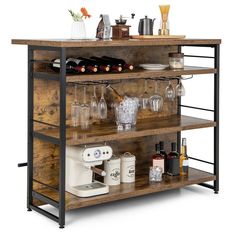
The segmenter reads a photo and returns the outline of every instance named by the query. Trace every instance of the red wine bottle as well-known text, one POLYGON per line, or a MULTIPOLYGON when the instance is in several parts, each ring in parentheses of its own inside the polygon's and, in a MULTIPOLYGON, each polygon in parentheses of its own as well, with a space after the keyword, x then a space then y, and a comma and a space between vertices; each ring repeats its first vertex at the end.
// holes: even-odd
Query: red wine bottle
POLYGON ((179 154, 176 149, 176 143, 171 143, 171 152, 168 154, 167 159, 167 174, 170 175, 175 176, 180 174, 180 163, 179 154))
POLYGON ((85 58, 81 57, 78 58, 78 59, 86 61, 90 66, 94 66, 94 67, 98 68, 99 71, 104 72, 109 72, 110 70, 110 66, 106 65, 92 59, 85 58))
POLYGON ((89 63, 86 59, 82 57, 78 57, 77 60, 79 61, 79 65, 83 65, 86 69, 86 72, 91 72, 96 73, 98 71, 98 67, 97 65, 93 65, 89 63))
POLYGON ((114 62, 111 61, 103 58, 93 56, 93 57, 90 58, 98 62, 99 63, 109 66, 110 66, 111 70, 114 71, 121 72, 122 70, 122 65, 118 63, 114 62))
POLYGON ((134 69, 134 65, 131 64, 127 64, 125 61, 125 60, 117 58, 110 57, 106 56, 104 56, 101 58, 107 59, 113 61, 115 62, 113 63, 120 63, 118 64, 122 65, 123 69, 127 69, 132 70, 134 69))
MULTIPOLYGON (((68 58, 66 61, 66 72, 69 73, 81 73, 85 72, 85 67, 83 66, 78 66, 77 62, 76 64, 76 59, 72 58, 68 58)), ((51 69, 56 72, 60 72, 60 59, 56 58, 57 59, 53 59, 51 65, 51 69)))

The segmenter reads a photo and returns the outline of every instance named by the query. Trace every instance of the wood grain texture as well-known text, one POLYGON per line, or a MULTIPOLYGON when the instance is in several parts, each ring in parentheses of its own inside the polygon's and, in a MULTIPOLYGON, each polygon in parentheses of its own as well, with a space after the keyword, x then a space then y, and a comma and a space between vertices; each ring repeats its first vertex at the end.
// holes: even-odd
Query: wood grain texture
MULTIPOLYGON (((216 126, 216 122, 208 120, 191 117, 187 116, 182 116, 174 115, 169 117, 146 119, 144 119, 138 122, 137 123, 135 128, 130 131, 118 132, 117 131, 115 123, 105 123, 101 125, 94 125, 91 129, 87 131, 83 131, 78 128, 68 128, 66 132, 67 145, 79 145, 89 143, 96 143, 115 140, 119 140, 133 138, 148 136, 152 136, 161 134, 172 133, 181 131, 201 128, 212 127, 216 126)), ((40 130, 39 132, 45 135, 51 136, 57 138, 58 136, 58 129, 53 129, 40 130)))
MULTIPOLYGON (((108 194, 86 198, 81 198, 66 192, 66 211, 99 204, 114 201, 130 198, 158 192, 184 187, 190 185, 211 181, 216 179, 214 175, 206 172, 191 168, 189 169, 189 175, 184 177, 182 176, 178 176, 172 177, 168 176, 164 176, 162 183, 149 183, 148 175, 142 176, 136 176, 136 182, 129 184, 123 184, 116 186, 110 186, 110 191, 108 194)), ((51 198, 56 201, 58 201, 58 192, 54 191, 42 186, 38 191, 40 193, 51 198)))
POLYGON ((63 47, 109 47, 114 46, 118 47, 133 46, 137 46, 170 45, 211 45, 220 44, 222 40, 218 39, 171 39, 141 40, 137 39, 123 40, 99 40, 95 39, 87 40, 80 40, 58 39, 12 39, 12 44, 30 45, 39 46, 63 47))

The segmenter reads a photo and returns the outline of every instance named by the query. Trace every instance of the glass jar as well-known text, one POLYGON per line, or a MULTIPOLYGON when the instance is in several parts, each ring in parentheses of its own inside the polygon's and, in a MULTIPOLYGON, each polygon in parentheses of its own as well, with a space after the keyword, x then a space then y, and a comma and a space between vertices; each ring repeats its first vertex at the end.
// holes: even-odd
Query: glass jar
POLYGON ((169 53, 169 65, 171 69, 183 69, 184 67, 184 53, 169 53))

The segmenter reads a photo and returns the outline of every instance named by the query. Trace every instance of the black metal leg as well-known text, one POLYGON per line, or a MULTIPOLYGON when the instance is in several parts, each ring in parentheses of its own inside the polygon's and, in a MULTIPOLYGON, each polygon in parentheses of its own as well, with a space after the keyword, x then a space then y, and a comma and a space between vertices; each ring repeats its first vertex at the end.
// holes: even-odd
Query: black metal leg
POLYGON ((28 122, 28 133, 27 152, 27 164, 28 162, 27 169, 27 205, 28 211, 31 211, 30 205, 32 204, 32 200, 33 174, 33 101, 33 89, 34 85, 33 72, 33 67, 32 63, 30 63, 33 58, 33 50, 29 45, 28 47, 28 122))
POLYGON ((216 123, 217 124, 215 128, 214 126, 214 175, 216 176, 216 180, 214 182, 214 192, 217 194, 219 190, 219 88, 220 84, 219 80, 220 64, 219 60, 220 52, 220 47, 219 45, 215 45, 214 50, 214 54, 215 58, 214 62, 214 66, 217 70, 217 71, 214 75, 214 120, 216 123))
POLYGON ((59 185, 59 224, 60 228, 64 228, 65 222, 65 158, 66 138, 66 87, 66 50, 65 48, 61 48, 60 53, 60 61, 61 65, 60 70, 60 164, 59 185))

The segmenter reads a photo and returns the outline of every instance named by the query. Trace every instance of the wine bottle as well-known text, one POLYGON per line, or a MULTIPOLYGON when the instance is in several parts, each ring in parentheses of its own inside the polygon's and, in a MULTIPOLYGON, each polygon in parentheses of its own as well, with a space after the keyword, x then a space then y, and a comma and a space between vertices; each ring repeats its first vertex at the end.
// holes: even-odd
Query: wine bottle
POLYGON ((101 63, 105 65, 110 66, 111 70, 114 71, 121 72, 122 70, 122 65, 118 63, 112 62, 109 60, 102 58, 93 56, 93 57, 90 58, 93 59, 99 63, 101 63))
POLYGON ((108 65, 102 64, 102 63, 97 61, 93 59, 83 58, 84 57, 79 57, 78 59, 86 61, 90 66, 94 66, 94 67, 98 68, 99 71, 104 72, 109 72, 110 70, 110 66, 108 65))
POLYGON ((188 168, 189 166, 187 152, 187 145, 186 138, 182 138, 182 145, 181 149, 180 162, 180 175, 188 175, 188 168))
POLYGON ((164 173, 166 173, 166 168, 167 154, 164 148, 164 141, 160 141, 159 145, 160 143, 160 153, 163 155, 164 159, 164 173))
POLYGON ((171 152, 168 154, 167 159, 167 174, 170 175, 174 176, 179 175, 179 171, 180 167, 179 169, 180 164, 179 159, 179 154, 176 149, 176 143, 171 143, 171 152))
POLYGON ((77 60, 79 61, 79 65, 83 65, 85 67, 87 72, 92 72, 96 73, 98 70, 98 66, 89 62, 84 58, 82 57, 78 57, 77 60))
MULTIPOLYGON (((76 59, 74 58, 67 58, 66 61, 66 72, 69 73, 81 73, 85 72, 85 67, 83 66, 79 66, 77 63, 76 59)), ((51 65, 51 69, 55 71, 56 72, 60 72, 60 59, 56 58, 54 60, 53 58, 51 65)))
POLYGON ((155 153, 152 157, 152 163, 153 167, 156 167, 157 166, 162 168, 162 173, 164 173, 164 157, 160 152, 160 144, 156 144, 156 155, 155 153))
POLYGON ((106 90, 107 89, 111 92, 113 96, 117 101, 118 102, 120 103, 121 102, 124 100, 124 96, 122 96, 109 84, 107 84, 106 86, 106 90))
POLYGON ((134 69, 134 65, 130 64, 127 64, 125 61, 125 60, 117 58, 110 57, 106 56, 104 56, 101 58, 107 59, 114 62, 114 63, 118 63, 118 64, 122 65, 123 69, 127 69, 132 70, 134 69))

